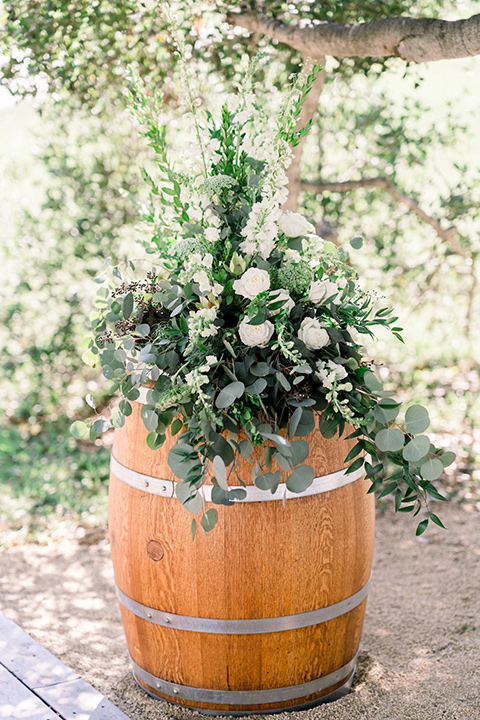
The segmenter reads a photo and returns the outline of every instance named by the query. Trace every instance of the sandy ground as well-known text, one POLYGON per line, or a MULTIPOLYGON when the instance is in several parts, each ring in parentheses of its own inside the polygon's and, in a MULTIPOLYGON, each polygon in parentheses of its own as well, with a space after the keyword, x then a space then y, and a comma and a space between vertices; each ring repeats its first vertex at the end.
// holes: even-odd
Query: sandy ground
MULTIPOLYGON (((284 714, 284 718, 308 720, 480 720, 480 515, 457 505, 442 508, 442 518, 449 528, 447 532, 434 527, 419 539, 414 536, 414 523, 410 518, 387 515, 378 518, 374 566, 365 624, 354 686, 351 694, 333 703, 302 712, 284 714)), ((104 538, 92 545, 79 545, 77 540, 52 543, 48 546, 26 545, 11 548, 0 554, 0 609, 135 720, 193 719, 203 716, 150 698, 137 687, 129 670, 122 628, 114 594, 108 544, 104 538)))

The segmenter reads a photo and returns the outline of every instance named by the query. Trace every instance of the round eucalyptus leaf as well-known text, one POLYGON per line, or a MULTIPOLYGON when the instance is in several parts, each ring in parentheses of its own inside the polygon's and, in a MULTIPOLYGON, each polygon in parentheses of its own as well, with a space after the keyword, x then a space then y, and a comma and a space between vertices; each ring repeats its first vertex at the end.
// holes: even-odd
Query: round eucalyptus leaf
POLYGON ((231 383, 227 386, 221 390, 216 399, 215 404, 219 409, 224 409, 230 406, 234 401, 242 396, 245 389, 245 384, 239 381, 236 381, 231 383))
POLYGON ((84 422, 76 421, 71 425, 70 430, 71 434, 77 439, 81 439, 86 436, 89 430, 88 426, 84 422))
POLYGON ((288 490, 295 493, 300 493, 307 489, 311 484, 315 476, 314 469, 308 465, 298 465, 286 479, 286 485, 288 490))
POLYGON ((404 459, 410 462, 416 462, 420 460, 428 454, 430 447, 430 439, 425 435, 418 435, 409 442, 407 443, 402 452, 404 459))
POLYGON ((363 244, 363 238, 360 236, 356 236, 350 240, 350 246, 355 249, 359 249, 362 248, 363 244))
POLYGON ((405 423, 407 432, 415 435, 419 433, 422 433, 429 427, 430 423, 428 412, 423 406, 417 405, 413 405, 407 409, 405 416, 405 423))
POLYGON ((268 364, 264 362, 259 362, 253 364, 250 369, 251 374, 257 377, 263 377, 269 374, 270 369, 268 364))
POLYGON ((375 437, 375 443, 381 452, 394 452, 400 450, 404 444, 405 434, 398 428, 392 427, 381 430, 375 437))
POLYGON ((228 495, 228 499, 231 500, 242 500, 246 497, 247 493, 247 491, 243 488, 233 488, 229 490, 228 495))
POLYGON ((227 473, 225 464, 221 456, 217 455, 213 458, 212 465, 214 474, 219 486, 225 491, 228 492, 227 473))
POLYGON ((442 474, 443 470, 443 465, 441 461, 437 458, 432 458, 423 463, 420 468, 420 473, 425 480, 432 481, 438 478, 442 474))
POLYGON ((309 444, 304 440, 298 439, 291 442, 292 455, 290 459, 293 465, 298 465, 304 462, 308 457, 310 450, 309 444))
POLYGON ((456 459, 456 455, 454 452, 450 451, 445 451, 439 458, 442 463, 443 467, 447 467, 452 464, 455 460, 456 459))
POLYGON ((216 509, 211 508, 205 512, 202 516, 201 521, 201 525, 203 529, 207 532, 211 531, 215 526, 217 522, 218 518, 218 513, 216 509))
POLYGON ((383 386, 376 376, 370 371, 368 371, 364 374, 363 379, 366 387, 374 393, 378 392, 383 390, 383 386))
POLYGON ((122 428, 125 423, 125 416, 119 411, 113 411, 111 417, 111 422, 114 428, 122 428))
POLYGON ((254 382, 250 385, 245 388, 245 393, 253 395, 259 395, 264 390, 267 385, 267 381, 261 377, 254 382))
POLYGON ((101 434, 105 432, 110 428, 110 424, 109 421, 103 418, 99 418, 93 423, 92 428, 96 433, 101 434))
POLYGON ((150 433, 156 430, 158 423, 158 417, 155 411, 151 407, 144 405, 141 409, 141 417, 146 428, 150 433))
POLYGON ((255 484, 259 489, 263 490, 267 490, 271 489, 275 479, 275 473, 267 472, 257 476, 255 480, 255 484))
POLYGON ((385 425, 394 420, 397 416, 399 412, 399 407, 390 407, 386 405, 378 404, 373 408, 373 414, 376 420, 380 423, 385 425))

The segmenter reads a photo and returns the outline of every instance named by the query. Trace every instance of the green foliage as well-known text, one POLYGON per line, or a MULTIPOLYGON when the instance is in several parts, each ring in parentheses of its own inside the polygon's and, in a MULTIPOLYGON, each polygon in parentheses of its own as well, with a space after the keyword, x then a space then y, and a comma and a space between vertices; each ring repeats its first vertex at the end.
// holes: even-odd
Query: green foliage
POLYGON ((106 524, 107 484, 109 473, 109 451, 103 447, 81 446, 69 435, 66 425, 48 424, 36 435, 32 435, 26 430, 14 428, 0 430, 0 522, 4 531, 9 528, 4 537, 5 542, 41 539, 52 525, 60 521, 69 528, 75 523, 88 527, 106 524))

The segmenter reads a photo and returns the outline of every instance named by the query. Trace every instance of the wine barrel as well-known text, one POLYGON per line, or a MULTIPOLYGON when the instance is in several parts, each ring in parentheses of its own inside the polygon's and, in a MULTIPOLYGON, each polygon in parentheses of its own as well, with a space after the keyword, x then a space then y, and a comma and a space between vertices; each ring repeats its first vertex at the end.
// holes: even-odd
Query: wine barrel
MULTIPOLYGON (((288 492, 282 483, 274 495, 257 489, 252 482, 250 464, 239 458, 241 476, 247 487, 247 496, 232 507, 218 506, 219 521, 206 537, 200 531, 192 540, 190 514, 174 497, 175 478, 167 463, 167 455, 176 440, 168 436, 163 449, 152 451, 146 444, 146 431, 140 416, 141 403, 135 402, 123 428, 115 430, 111 467, 109 518, 112 559, 123 624, 135 679, 150 695, 212 714, 244 715, 306 708, 344 695, 351 683, 361 635, 373 550, 374 515, 373 496, 367 493, 369 484, 360 471, 345 475, 345 457, 355 441, 344 437, 325 440, 317 430, 306 438, 311 446, 308 461, 317 473, 311 486, 299 495, 288 492)), ((207 501, 211 485, 204 488, 207 501)))

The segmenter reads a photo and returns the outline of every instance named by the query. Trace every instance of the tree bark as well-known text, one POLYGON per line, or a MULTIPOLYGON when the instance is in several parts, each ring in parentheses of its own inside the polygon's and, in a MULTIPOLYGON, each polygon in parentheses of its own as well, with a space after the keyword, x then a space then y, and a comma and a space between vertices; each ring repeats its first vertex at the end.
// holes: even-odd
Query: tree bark
POLYGON ((259 12, 246 11, 239 13, 228 12, 227 19, 230 24, 243 27, 253 32, 259 32, 288 45, 306 55, 316 58, 327 55, 338 57, 377 57, 396 56, 408 62, 420 63, 424 62, 473 56, 480 54, 480 13, 466 20, 448 21, 424 18, 395 17, 366 23, 346 24, 312 21, 288 24, 259 12))
MULTIPOLYGON (((283 207, 283 211, 296 211, 298 207, 298 198, 301 191, 301 178, 300 173, 301 159, 304 145, 307 136, 304 136, 299 142, 297 146, 293 148, 293 157, 287 173, 288 177, 288 187, 289 195, 287 200, 283 207)), ((314 115, 318 107, 318 101, 324 85, 325 77, 325 58, 319 58, 317 61, 324 67, 316 79, 305 101, 297 124, 297 128, 303 128, 314 115)), ((308 59, 304 58, 303 66, 307 72, 312 64, 308 59)))

